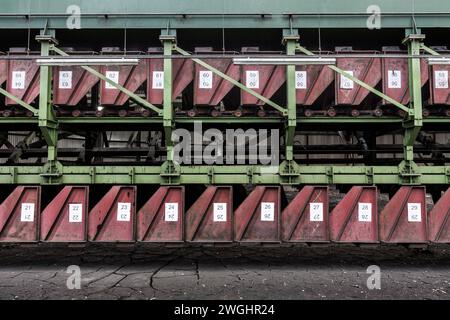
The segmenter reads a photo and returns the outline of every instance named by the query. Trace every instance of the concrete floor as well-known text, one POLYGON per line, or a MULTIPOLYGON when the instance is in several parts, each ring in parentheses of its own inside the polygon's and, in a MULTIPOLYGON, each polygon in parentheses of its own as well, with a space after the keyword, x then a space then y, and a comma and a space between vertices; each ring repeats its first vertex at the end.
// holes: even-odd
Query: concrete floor
POLYGON ((186 248, 146 246, 118 247, 114 245, 90 245, 85 247, 69 248, 62 246, 39 245, 31 247, 0 246, 0 299, 450 299, 450 246, 430 247, 426 249, 410 249, 394 246, 363 248, 353 246, 293 247, 232 246, 228 247, 190 247, 186 248), (378 265, 381 269, 381 289, 369 290, 366 284, 369 276, 366 272, 369 265, 378 265), (81 289, 68 289, 66 282, 70 274, 65 271, 69 265, 79 265, 81 272, 81 289))

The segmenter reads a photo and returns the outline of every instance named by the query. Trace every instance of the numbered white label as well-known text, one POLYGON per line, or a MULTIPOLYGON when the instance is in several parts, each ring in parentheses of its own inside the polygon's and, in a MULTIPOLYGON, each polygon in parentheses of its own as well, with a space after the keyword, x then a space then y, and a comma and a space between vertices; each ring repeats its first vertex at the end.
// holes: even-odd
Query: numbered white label
POLYGON ((213 221, 216 222, 226 222, 227 220, 227 203, 214 203, 213 206, 213 221))
POLYGON ((307 72, 305 71, 296 71, 295 74, 295 85, 296 89, 306 89, 307 87, 307 72))
POLYGON ((261 205, 261 221, 274 221, 275 219, 275 204, 272 202, 262 202, 261 205))
POLYGON ((124 203, 120 202, 118 203, 117 212, 117 221, 130 221, 131 213, 131 203, 124 203))
POLYGON ((163 89, 164 87, 164 72, 162 71, 155 71, 153 72, 152 81, 152 88, 155 89, 163 89))
POLYGON ((358 203, 358 220, 361 222, 371 222, 372 220, 372 203, 358 203))
POLYGON ((165 221, 168 222, 177 222, 178 220, 178 203, 165 203, 165 221))
POLYGON ((310 203, 310 221, 318 222, 323 221, 323 203, 310 203))
POLYGON ((69 222, 72 223, 78 223, 82 222, 83 211, 81 203, 70 203, 69 206, 69 222))
POLYGON ((21 222, 33 222, 34 220, 35 208, 35 204, 33 203, 22 203, 21 206, 21 222))
POLYGON ((408 222, 421 222, 421 204, 419 203, 409 203, 407 204, 408 216, 408 222))
POLYGON ((13 71, 12 74, 12 89, 25 89, 25 82, 26 72, 24 71, 13 71))
POLYGON ((438 71, 435 71, 435 88, 438 89, 447 89, 449 88, 448 71, 446 70, 442 70, 438 71))
MULTIPOLYGON (((118 84, 119 82, 119 71, 106 71, 106 78, 112 80, 113 82, 118 84)), ((115 87, 109 83, 105 81, 105 89, 116 89, 116 87, 115 87)))
POLYGON ((401 71, 399 70, 388 70, 388 88, 397 89, 401 88, 401 71))
MULTIPOLYGON (((354 82, 345 76, 341 74, 340 77, 340 88, 342 89, 346 89, 350 90, 354 88, 354 82)), ((352 76, 354 76, 354 75, 353 71, 344 71, 347 73, 352 76)))
POLYGON ((212 87, 213 75, 212 71, 199 71, 199 88, 204 89, 211 89, 212 87))
POLYGON ((259 71, 246 71, 246 85, 248 88, 255 89, 259 89, 259 71))
POLYGON ((60 71, 59 74, 59 89, 71 89, 72 87, 72 71, 60 71))

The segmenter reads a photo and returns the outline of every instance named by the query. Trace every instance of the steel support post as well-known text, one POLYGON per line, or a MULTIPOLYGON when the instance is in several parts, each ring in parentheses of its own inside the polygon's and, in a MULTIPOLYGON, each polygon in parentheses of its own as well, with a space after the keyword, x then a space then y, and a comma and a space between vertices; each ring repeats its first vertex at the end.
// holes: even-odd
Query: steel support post
MULTIPOLYGON (((285 179, 285 183, 292 183, 293 179, 298 177, 298 166, 294 159, 294 154, 293 145, 297 122, 296 109, 296 99, 295 76, 295 65, 287 65, 286 70, 286 81, 287 109, 285 121, 285 160, 280 167, 280 175, 285 179)), ((297 29, 283 29, 283 44, 286 46, 286 55, 295 55, 296 50, 298 43, 299 37, 297 29)))
MULTIPOLYGON (((420 62, 420 58, 411 58, 408 60, 409 76, 409 81, 410 103, 408 113, 404 121, 403 125, 405 129, 403 144, 404 146, 404 160, 401 165, 404 173, 405 173, 406 183, 414 183, 415 179, 417 175, 415 171, 416 166, 414 162, 414 144, 423 124, 422 113, 421 73, 420 62)), ((408 54, 412 56, 421 54, 420 53, 422 42, 425 37, 424 35, 420 34, 420 30, 406 30, 406 37, 402 42, 408 46, 408 54)))
MULTIPOLYGON (((40 84, 39 107, 39 112, 38 119, 39 127, 46 142, 48 147, 47 163, 44 172, 42 176, 50 181, 54 178, 60 176, 58 169, 57 152, 58 130, 58 123, 53 110, 52 101, 52 67, 42 65, 40 68, 40 84)), ((36 36, 36 40, 41 43, 41 56, 50 56, 50 46, 59 44, 58 43, 54 36, 56 31, 52 30, 41 30, 40 35, 36 36)))
POLYGON ((172 98, 172 59, 166 57, 170 57, 176 45, 176 30, 164 29, 161 32, 160 39, 163 44, 165 58, 163 63, 164 77, 163 106, 163 124, 165 139, 167 161, 162 165, 161 175, 164 176, 169 184, 173 182, 173 178, 179 175, 176 165, 173 161, 174 160, 173 153, 173 145, 172 132, 175 125, 172 98))

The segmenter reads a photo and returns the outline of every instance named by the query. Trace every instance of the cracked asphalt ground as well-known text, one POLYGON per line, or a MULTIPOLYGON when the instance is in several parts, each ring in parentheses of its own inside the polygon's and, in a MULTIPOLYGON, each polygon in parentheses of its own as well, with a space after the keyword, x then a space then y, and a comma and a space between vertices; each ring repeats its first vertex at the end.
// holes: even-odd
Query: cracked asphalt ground
POLYGON ((319 247, 287 246, 180 247, 140 246, 124 247, 112 245, 89 245, 85 247, 74 247, 39 245, 31 247, 0 246, 0 299, 7 299, 450 299, 450 246, 438 246, 425 249, 412 249, 396 246, 378 246, 370 248, 336 245, 319 247), (374 264, 381 268, 381 290, 368 290, 367 285, 367 267, 374 264), (69 265, 78 265, 81 269, 81 289, 68 289, 66 283, 70 274, 66 272, 69 265))

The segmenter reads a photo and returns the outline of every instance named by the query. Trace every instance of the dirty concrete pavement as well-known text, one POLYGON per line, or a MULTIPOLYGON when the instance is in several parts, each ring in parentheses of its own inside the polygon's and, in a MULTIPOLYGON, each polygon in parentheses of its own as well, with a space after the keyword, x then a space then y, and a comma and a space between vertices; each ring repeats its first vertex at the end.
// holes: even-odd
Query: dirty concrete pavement
POLYGON ((450 299, 450 246, 429 247, 425 249, 412 249, 396 246, 387 246, 368 248, 332 245, 320 247, 264 247, 260 246, 200 247, 184 247, 92 245, 77 247, 40 245, 31 247, 1 246, 0 251, 0 299, 219 299, 415 299, 450 299), (367 269, 372 264, 381 268, 381 290, 367 288, 367 269), (80 266, 81 275, 81 289, 68 289, 67 282, 72 273, 67 273, 67 268, 72 265, 80 266))

